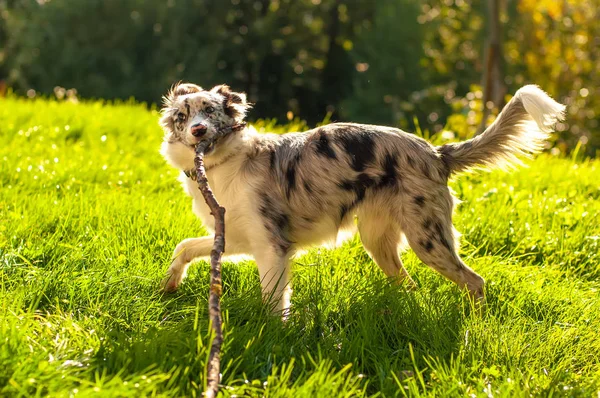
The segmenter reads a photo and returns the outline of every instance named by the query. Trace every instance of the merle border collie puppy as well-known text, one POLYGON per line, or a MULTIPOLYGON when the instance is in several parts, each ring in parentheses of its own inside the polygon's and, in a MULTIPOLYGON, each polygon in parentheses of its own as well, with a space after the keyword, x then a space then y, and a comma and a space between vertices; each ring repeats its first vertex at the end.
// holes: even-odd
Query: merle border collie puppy
MULTIPOLYGON (((494 122, 482 134, 464 142, 434 146, 419 137, 391 127, 346 123, 335 123, 304 132, 279 135, 258 133, 251 128, 240 128, 221 139, 205 154, 206 174, 218 202, 226 208, 226 255, 250 254, 257 263, 264 296, 274 299, 276 311, 285 311, 290 305, 290 259, 298 249, 335 242, 341 233, 358 229, 364 248, 387 276, 412 288, 415 284, 403 266, 398 252, 407 243, 423 262, 469 292, 473 299, 482 300, 484 293, 484 279, 462 261, 458 253, 458 234, 451 223, 455 200, 447 184, 451 175, 473 168, 510 167, 519 164, 521 158, 539 152, 556 122, 563 118, 564 108, 536 86, 528 85, 519 89, 494 122)), ((213 136, 219 129, 242 124, 250 106, 244 94, 231 91, 227 85, 220 85, 206 91, 196 84, 185 83, 174 86, 166 96, 160 122, 165 132, 161 153, 171 165, 181 170, 180 179, 187 194, 191 196, 193 210, 209 231, 214 227, 214 221, 197 186, 194 166, 195 146, 200 140, 213 136)), ((177 245, 163 285, 165 291, 173 291, 181 284, 189 264, 195 259, 209 256, 213 243, 213 236, 187 238, 177 245)))

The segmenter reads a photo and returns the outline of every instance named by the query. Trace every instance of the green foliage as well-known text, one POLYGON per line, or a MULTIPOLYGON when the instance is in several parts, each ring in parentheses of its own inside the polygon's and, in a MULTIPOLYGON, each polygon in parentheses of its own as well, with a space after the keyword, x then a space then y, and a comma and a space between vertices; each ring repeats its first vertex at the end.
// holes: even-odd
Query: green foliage
POLYGON ((353 68, 345 49, 351 44, 352 24, 361 22, 372 7, 369 3, 351 9, 337 1, 323 0, 316 9, 312 1, 246 1, 218 2, 202 0, 139 1, 97 0, 82 2, 71 0, 55 0, 49 1, 24 0, 11 6, 0 3, 10 36, 5 47, 4 67, 9 69, 8 80, 23 94, 31 87, 43 93, 52 93, 56 86, 76 88, 81 96, 109 99, 134 97, 139 100, 156 103, 171 85, 178 80, 188 80, 207 86, 226 82, 236 89, 248 92, 252 101, 256 103, 255 114, 260 117, 285 118, 288 111, 302 115, 313 123, 323 119, 331 106, 337 105, 347 94, 353 68))
POLYGON ((407 126, 407 121, 416 111, 410 100, 412 94, 422 88, 423 80, 420 75, 420 60, 423 55, 421 43, 423 38, 422 27, 416 22, 420 11, 419 1, 405 1, 386 0, 378 2, 372 21, 366 21, 357 32, 358 39, 351 53, 357 69, 354 80, 353 95, 346 100, 342 107, 346 115, 352 115, 355 119, 365 123, 396 125, 402 123, 407 126))
POLYGON ((170 2, 149 2, 138 0, 124 2, 116 0, 94 0, 74 3, 69 0, 54 0, 50 2, 25 0, 6 10, 8 27, 12 39, 8 40, 7 61, 10 67, 10 79, 21 91, 31 87, 43 93, 52 93, 55 86, 72 87, 77 89, 82 96, 111 99, 132 97, 157 103, 170 85, 177 80, 207 75, 209 81, 216 78, 215 73, 219 47, 208 47, 197 44, 205 42, 219 43, 219 22, 205 17, 211 11, 205 1, 191 0, 181 2, 179 7, 170 6, 170 2), (188 12, 191 7, 195 12, 188 12))
MULTIPOLYGON (((185 79, 209 86, 226 82, 236 89, 245 91, 256 105, 251 118, 300 119, 314 125, 329 115, 332 119, 396 125, 411 130, 416 128, 415 121, 429 131, 440 132, 453 114, 461 113, 464 130, 452 132, 460 137, 472 135, 483 107, 479 90, 473 88, 481 83, 483 72, 483 50, 487 31, 486 2, 479 0, 358 0, 240 0, 220 1, 198 0, 134 0, 125 2, 117 0, 0 0, 0 96, 5 81, 20 94, 64 94, 56 87, 75 88, 83 98, 126 99, 131 97, 155 104, 174 82, 185 79)), ((501 14, 505 79, 510 95, 525 83, 536 83, 569 107, 567 121, 558 125, 555 146, 564 153, 582 144, 584 153, 593 156, 600 146, 599 119, 600 56, 598 15, 600 0, 535 1, 504 2, 501 14)))
POLYGON ((593 156, 600 147, 600 73, 600 26, 599 21, 600 0, 569 0, 559 3, 550 0, 540 1, 529 0, 516 3, 515 20, 523 29, 507 32, 511 35, 507 45, 507 62, 514 73, 514 82, 518 84, 522 81, 535 81, 553 95, 561 97, 567 106, 568 117, 566 121, 558 126, 559 149, 575 148, 578 143, 586 145, 586 152, 593 156))
MULTIPOLYGON (((567 120, 557 126, 556 148, 565 153, 583 144, 583 152, 594 157, 600 145, 599 123, 600 119, 600 74, 595 72, 600 69, 600 47, 598 43, 600 28, 598 21, 599 0, 570 0, 559 2, 552 0, 525 0, 505 3, 501 17, 503 36, 503 53, 506 83, 511 95, 524 84, 537 84, 567 106, 567 120)), ((426 56, 423 62, 430 84, 426 85, 427 94, 421 98, 430 98, 441 87, 445 87, 444 100, 456 110, 462 109, 471 133, 477 125, 475 111, 480 114, 483 108, 480 90, 472 86, 481 83, 483 52, 486 29, 486 3, 479 0, 459 0, 455 1, 431 0, 423 3, 419 21, 429 27, 423 44, 426 56)), ((438 110, 434 107, 430 108, 439 114, 442 123, 434 127, 437 132, 450 112, 449 108, 438 110)))
MULTIPOLYGON (((421 289, 408 293, 389 283, 363 250, 357 237, 336 250, 314 249, 295 260, 293 311, 287 324, 269 315, 261 302, 259 277, 254 262, 224 263, 225 343, 223 353, 223 395, 280 397, 357 396, 595 396, 600 388, 600 300, 598 295, 600 271, 600 209, 597 161, 580 161, 542 156, 527 167, 510 174, 499 172, 463 176, 451 184, 461 201, 454 221, 464 234, 462 256, 487 279, 487 314, 475 317, 455 286, 420 263, 411 251, 402 258, 421 289)), ((157 291, 175 245, 182 239, 203 232, 176 180, 177 172, 166 166, 157 151, 161 138, 157 112, 133 103, 69 102, 0 98, 0 279, 0 396, 92 396, 200 396, 209 345, 207 314, 208 263, 196 263, 178 294, 162 297, 157 291)), ((259 121, 257 129, 272 130, 273 122, 259 121)), ((303 129, 298 123, 275 131, 303 129)))

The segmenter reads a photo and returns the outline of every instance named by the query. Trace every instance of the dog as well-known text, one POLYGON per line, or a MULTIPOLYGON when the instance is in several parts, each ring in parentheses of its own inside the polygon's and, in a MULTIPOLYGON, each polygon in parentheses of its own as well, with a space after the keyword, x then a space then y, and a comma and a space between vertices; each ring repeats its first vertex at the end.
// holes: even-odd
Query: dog
MULTIPOLYGON (((467 291, 475 302, 484 299, 484 279, 462 261, 458 252, 458 233, 451 222, 455 200, 448 186, 448 180, 454 174, 476 168, 510 168, 521 163, 521 159, 541 151, 556 122, 563 119, 565 108, 536 86, 528 85, 518 90, 495 120, 482 134, 463 142, 434 146, 422 138, 391 127, 350 123, 333 123, 301 133, 275 134, 259 134, 253 129, 244 127, 221 138, 205 153, 205 164, 208 180, 218 202, 226 208, 226 255, 250 254, 257 263, 264 297, 272 299, 275 312, 286 312, 290 305, 290 259, 299 249, 335 241, 341 232, 358 230, 364 248, 387 276, 409 288, 416 287, 399 258, 399 250, 407 243, 424 263, 467 291)), ((214 220, 197 186, 194 160, 196 143, 214 136, 220 129, 242 125, 251 106, 243 93, 234 92, 225 84, 206 90, 195 84, 183 83, 173 87, 165 97, 160 122, 165 132, 161 153, 169 164, 181 170, 180 177, 184 189, 192 199, 192 209, 209 231, 214 229, 214 220)), ((176 290, 181 283, 192 260, 210 255, 214 236, 187 238, 177 245, 162 288, 168 292, 176 290)))

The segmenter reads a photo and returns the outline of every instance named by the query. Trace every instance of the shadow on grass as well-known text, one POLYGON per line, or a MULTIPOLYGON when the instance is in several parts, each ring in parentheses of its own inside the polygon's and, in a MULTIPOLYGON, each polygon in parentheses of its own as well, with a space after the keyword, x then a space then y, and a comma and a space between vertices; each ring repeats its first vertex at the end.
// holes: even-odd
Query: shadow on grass
MULTIPOLYGON (((462 337, 462 323, 464 319, 460 297, 449 290, 434 292, 406 292, 382 279, 362 281, 338 291, 320 292, 302 284, 296 287, 291 315, 287 323, 269 313, 262 301, 258 284, 246 291, 225 288, 223 303, 225 326, 225 340, 222 359, 223 384, 238 385, 245 380, 265 380, 276 369, 295 360, 292 379, 301 379, 317 367, 319 361, 329 360, 338 370, 350 363, 355 374, 363 374, 368 382, 368 392, 395 391, 398 387, 394 379, 404 372, 426 367, 426 358, 437 358, 442 361, 448 360, 458 352, 462 337), (411 358, 411 348, 414 354, 414 362, 411 358)), ((162 298, 164 306, 161 318, 154 326, 125 331, 115 327, 106 337, 95 359, 99 371, 114 374, 124 370, 128 373, 142 372, 151 367, 172 375, 167 384, 178 386, 178 391, 184 394, 202 383, 210 339, 206 307, 206 282, 203 274, 201 278, 191 278, 174 297, 162 298)))

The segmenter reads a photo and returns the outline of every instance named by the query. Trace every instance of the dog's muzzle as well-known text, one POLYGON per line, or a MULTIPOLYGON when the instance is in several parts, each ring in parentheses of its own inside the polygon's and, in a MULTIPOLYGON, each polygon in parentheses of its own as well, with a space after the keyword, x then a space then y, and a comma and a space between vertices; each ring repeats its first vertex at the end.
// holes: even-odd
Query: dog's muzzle
POLYGON ((208 129, 207 126, 201 123, 198 123, 191 126, 191 132, 194 137, 201 137, 205 135, 208 129))

